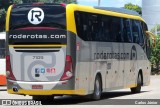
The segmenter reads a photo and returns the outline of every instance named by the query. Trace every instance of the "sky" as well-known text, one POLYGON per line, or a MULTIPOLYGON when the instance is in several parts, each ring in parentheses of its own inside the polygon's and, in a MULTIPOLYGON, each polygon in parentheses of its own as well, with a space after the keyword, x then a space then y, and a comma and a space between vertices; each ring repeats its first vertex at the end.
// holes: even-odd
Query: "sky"
MULTIPOLYGON (((135 4, 141 6, 142 6, 142 0, 101 0, 100 6, 104 7, 102 6, 107 7, 124 7, 124 4, 130 3, 135 4)), ((97 6, 98 4, 98 0, 77 0, 78 2, 78 4, 92 6, 97 6)))

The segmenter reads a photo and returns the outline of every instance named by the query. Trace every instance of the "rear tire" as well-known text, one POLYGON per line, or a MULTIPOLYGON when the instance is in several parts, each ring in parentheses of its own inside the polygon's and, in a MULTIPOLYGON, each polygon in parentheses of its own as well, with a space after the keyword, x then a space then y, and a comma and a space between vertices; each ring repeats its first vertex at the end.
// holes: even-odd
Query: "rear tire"
POLYGON ((142 78, 141 74, 139 74, 137 80, 137 87, 131 88, 131 92, 134 93, 140 93, 141 91, 142 82, 142 78))
POLYGON ((54 96, 50 95, 52 96, 44 96, 41 95, 37 96, 32 96, 32 98, 33 100, 45 102, 45 101, 49 102, 47 101, 53 101, 54 100, 54 96))
POLYGON ((102 87, 101 78, 98 76, 97 75, 95 80, 94 87, 94 91, 91 97, 91 99, 95 100, 99 100, 101 97, 102 91, 102 87))

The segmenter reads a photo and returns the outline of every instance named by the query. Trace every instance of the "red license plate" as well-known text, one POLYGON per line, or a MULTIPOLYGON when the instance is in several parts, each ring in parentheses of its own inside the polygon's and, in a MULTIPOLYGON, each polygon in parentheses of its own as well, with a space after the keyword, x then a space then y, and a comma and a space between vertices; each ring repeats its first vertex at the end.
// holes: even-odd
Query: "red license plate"
POLYGON ((43 89, 43 85, 32 85, 32 89, 43 89))

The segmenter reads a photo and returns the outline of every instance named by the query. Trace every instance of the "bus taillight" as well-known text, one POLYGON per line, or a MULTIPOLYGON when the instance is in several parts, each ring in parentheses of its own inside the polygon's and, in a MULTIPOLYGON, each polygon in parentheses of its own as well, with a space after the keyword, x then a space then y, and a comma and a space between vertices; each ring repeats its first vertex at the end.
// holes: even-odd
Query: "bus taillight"
POLYGON ((62 7, 66 7, 66 4, 62 3, 61 5, 62 7))
POLYGON ((10 56, 8 55, 6 55, 6 74, 7 78, 12 80, 16 80, 15 77, 12 72, 10 61, 10 56))
POLYGON ((71 56, 67 55, 66 58, 65 68, 64 73, 61 78, 61 81, 67 80, 71 78, 73 75, 72 64, 72 60, 71 56))

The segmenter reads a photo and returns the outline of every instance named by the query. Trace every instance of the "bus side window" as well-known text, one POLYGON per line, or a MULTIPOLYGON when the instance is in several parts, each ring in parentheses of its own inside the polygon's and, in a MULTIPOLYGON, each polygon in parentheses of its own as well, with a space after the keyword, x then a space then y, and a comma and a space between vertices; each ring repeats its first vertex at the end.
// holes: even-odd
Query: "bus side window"
POLYGON ((90 31, 91 32, 89 25, 93 25, 91 24, 90 23, 88 17, 89 16, 88 13, 82 12, 76 12, 75 15, 76 23, 77 33, 78 35, 82 40, 87 41, 92 40, 91 37, 90 31))
POLYGON ((105 22, 104 23, 105 27, 104 25, 105 28, 104 33, 107 37, 107 40, 105 41, 110 42, 115 42, 119 41, 119 37, 121 29, 120 31, 120 19, 115 17, 107 16, 103 16, 105 17, 105 21, 104 19, 105 22))
POLYGON ((89 20, 89 15, 87 18, 88 24, 86 25, 87 27, 87 32, 86 30, 87 34, 86 37, 88 41, 91 40, 89 41, 93 40, 92 35, 92 23, 90 19, 89 20))
POLYGON ((144 47, 145 41, 144 43, 145 38, 144 40, 145 34, 144 32, 140 21, 138 21, 138 24, 140 32, 140 43, 139 44, 144 47))
POLYGON ((101 21, 102 19, 103 25, 103 32, 104 36, 103 41, 108 42, 110 42, 110 37, 109 24, 110 20, 109 22, 110 17, 108 16, 103 15, 101 21))
POLYGON ((133 41, 135 43, 139 43, 139 32, 137 22, 136 24, 135 20, 132 20, 132 27, 133 41))
POLYGON ((123 34, 124 42, 132 42, 132 36, 130 26, 131 28, 131 24, 129 19, 125 19, 124 17, 123 22, 123 34))
POLYGON ((136 43, 141 44, 139 45, 143 46, 144 42, 142 31, 141 25, 139 21, 135 20, 132 20, 132 30, 133 38, 133 42, 136 43))
POLYGON ((82 21, 83 23, 81 13, 77 12, 75 12, 76 26, 78 36, 83 39, 83 37, 81 33, 83 32, 83 28, 82 21))
POLYGON ((104 32, 104 22, 102 20, 102 15, 98 15, 97 22, 98 20, 97 24, 98 22, 97 26, 98 34, 97 35, 99 39, 99 41, 104 42, 105 37, 104 32))
POLYGON ((83 13, 79 14, 81 15, 81 21, 80 25, 82 25, 82 32, 80 32, 81 36, 82 37, 84 37, 82 39, 86 41, 89 41, 90 39, 89 31, 89 27, 87 26, 89 26, 88 21, 88 13, 83 13))
POLYGON ((121 18, 121 42, 124 42, 124 37, 123 34, 124 36, 123 29, 124 27, 123 22, 123 18, 121 18))
POLYGON ((95 41, 99 41, 100 40, 100 36, 99 38, 98 33, 100 28, 98 26, 98 15, 94 14, 93 14, 89 16, 92 23, 91 26, 92 24, 91 34, 92 40, 95 41))
POLYGON ((133 42, 137 43, 142 46, 144 45, 144 36, 142 30, 141 23, 139 21, 135 20, 133 20, 132 23, 133 37, 133 42))
POLYGON ((121 19, 116 17, 113 19, 113 25, 112 23, 113 27, 113 32, 112 30, 114 39, 113 41, 116 42, 121 42, 122 41, 121 34, 121 19))

